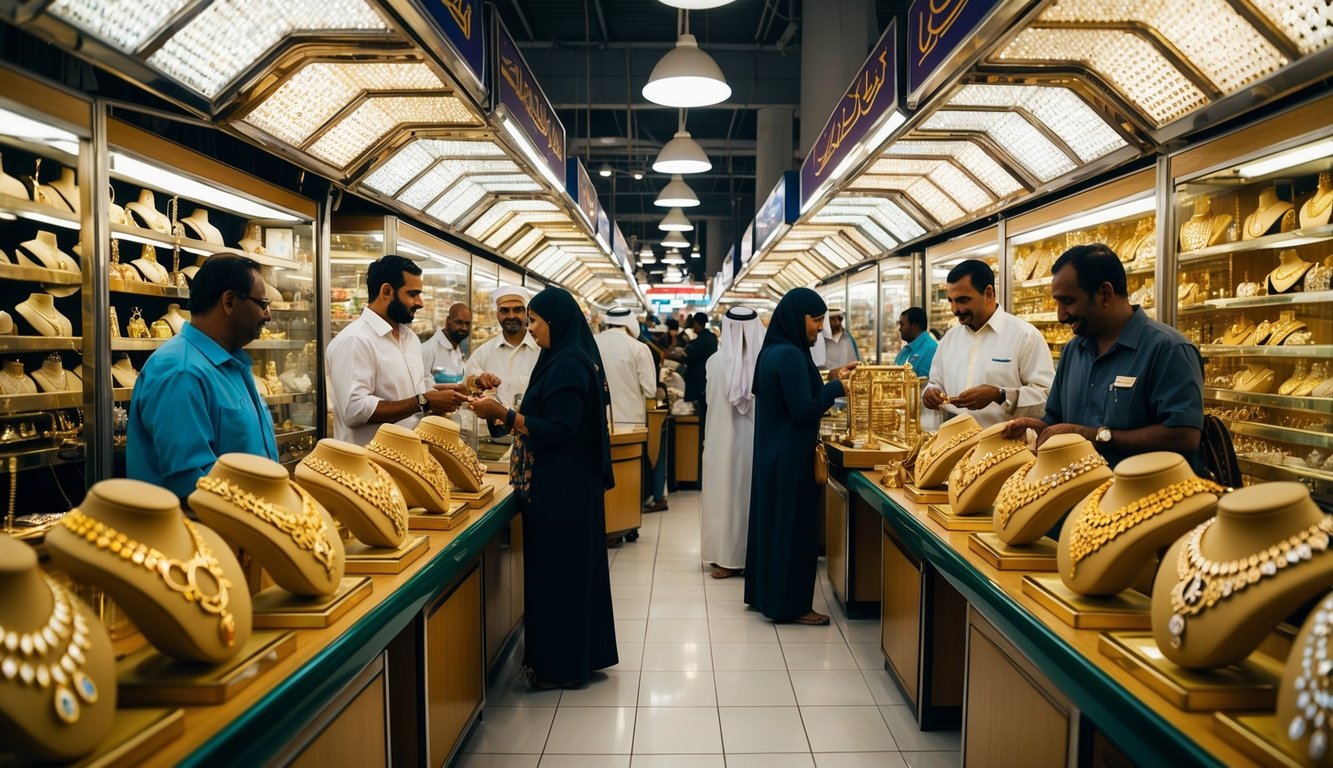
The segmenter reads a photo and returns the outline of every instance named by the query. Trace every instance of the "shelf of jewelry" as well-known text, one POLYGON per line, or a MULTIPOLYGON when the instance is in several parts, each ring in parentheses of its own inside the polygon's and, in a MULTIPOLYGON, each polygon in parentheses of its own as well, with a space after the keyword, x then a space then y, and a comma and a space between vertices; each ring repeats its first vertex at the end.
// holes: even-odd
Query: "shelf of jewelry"
MULTIPOLYGON (((179 243, 182 252, 197 255, 209 256, 221 253, 242 254, 263 265, 278 268, 298 270, 303 266, 298 261, 243 250, 239 247, 222 245, 181 236, 179 243)), ((117 224, 110 224, 112 238, 150 244, 169 252, 176 245, 176 240, 169 234, 160 233, 153 230, 117 224)))
POLYGON ((1293 248, 1333 240, 1333 223, 1319 226, 1296 229, 1286 232, 1263 236, 1252 239, 1219 244, 1195 250, 1178 253, 1178 261, 1187 262, 1213 257, 1239 254, 1255 251, 1293 248))
POLYGON ((1204 387, 1204 399, 1234 404, 1283 409, 1289 411, 1299 411, 1324 415, 1333 415, 1333 398, 1323 397, 1311 397, 1243 392, 1217 387, 1204 387))
POLYGON ((1283 306, 1306 304, 1317 304, 1333 301, 1333 290, 1324 290, 1283 294, 1210 299, 1193 305, 1181 306, 1178 311, 1182 315, 1195 314, 1212 311, 1283 306))
POLYGON ((16 352, 64 351, 81 352, 82 346, 82 337, 34 336, 0 336, 0 354, 16 352))
POLYGON ((1256 345, 1239 345, 1205 344, 1199 347, 1202 356, 1206 359, 1221 358, 1254 357, 1306 358, 1318 360, 1333 357, 1333 345, 1280 345, 1276 346, 1256 345))
POLYGON ((78 408, 83 406, 83 394, 79 391, 64 391, 66 392, 0 395, 0 411, 7 413, 22 413, 58 409, 78 408))
POLYGON ((168 285, 138 281, 127 281, 112 277, 109 281, 110 290, 114 293, 122 293, 174 299, 183 301, 187 301, 189 297, 188 288, 179 287, 168 285))

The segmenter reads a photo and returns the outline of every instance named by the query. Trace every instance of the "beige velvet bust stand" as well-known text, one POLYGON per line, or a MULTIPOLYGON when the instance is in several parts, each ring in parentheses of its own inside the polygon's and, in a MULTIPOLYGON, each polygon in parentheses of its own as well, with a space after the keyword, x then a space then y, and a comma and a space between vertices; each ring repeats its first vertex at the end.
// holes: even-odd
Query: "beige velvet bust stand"
POLYGON ((976 443, 981 429, 971 414, 961 414, 946 421, 942 424, 929 445, 924 446, 917 458, 915 470, 915 485, 920 488, 933 488, 941 486, 947 481, 950 472, 959 459, 976 443))
MULTIPOLYGON (((1071 543, 1076 534, 1080 519, 1089 514, 1088 498, 1076 505, 1062 528, 1057 550, 1058 574, 1069 589, 1082 595, 1111 595, 1130 587, 1162 549, 1214 514, 1219 496, 1209 492, 1199 492, 1177 501, 1123 531, 1075 564, 1071 552, 1071 543)), ((1100 501, 1099 508, 1103 513, 1109 514, 1167 487, 1196 478, 1192 469, 1181 455, 1173 452, 1154 452, 1126 458, 1117 465, 1112 483, 1100 501)))
MULTIPOLYGON (((1177 560, 1192 534, 1186 534, 1170 548, 1160 564, 1152 592, 1152 632, 1166 659, 1181 666, 1195 668, 1215 668, 1238 662, 1253 652, 1283 619, 1305 602, 1323 593, 1333 581, 1333 553, 1315 547, 1310 558, 1279 569, 1195 614, 1186 616, 1179 649, 1172 646, 1170 623, 1173 614, 1172 591, 1180 580, 1177 560)), ((1219 501, 1216 522, 1206 530, 1199 543, 1201 553, 1211 561, 1225 563, 1255 556, 1322 522, 1325 516, 1310 497, 1306 487, 1296 482, 1271 482, 1242 488, 1226 495, 1219 501)))
MULTIPOLYGON (((68 760, 90 753, 108 733, 116 708, 116 676, 110 638, 100 621, 84 603, 66 590, 73 615, 79 616, 87 629, 86 638, 90 647, 83 651, 84 663, 77 668, 97 686, 93 703, 77 697, 77 720, 67 723, 55 714, 55 685, 22 684, 19 679, 9 680, 0 679, 0 742, 4 749, 48 760, 68 760)), ((45 627, 55 608, 57 598, 40 573, 36 553, 30 546, 0 534, 0 625, 6 633, 26 634, 45 627)), ((0 647, 0 658, 9 658, 50 667, 58 665, 73 637, 73 616, 68 625, 72 632, 43 654, 25 655, 0 647)))
POLYGON ((395 482, 389 477, 383 511, 369 498, 345 480, 365 482, 367 489, 375 488, 381 476, 375 471, 379 466, 371 462, 368 450, 347 442, 327 438, 319 441, 313 450, 296 468, 294 479, 340 521, 360 541, 370 546, 396 548, 401 544, 407 532, 407 505, 395 482), (333 477, 317 471, 313 466, 326 465, 333 470, 333 477))
POLYGON ((1080 436, 1071 433, 1052 436, 1039 448, 1031 467, 1025 472, 1011 474, 1000 490, 995 505, 994 531, 999 539, 1009 545, 1026 545, 1040 540, 1073 505, 1112 476, 1110 468, 1099 457, 1092 443, 1080 436), (1058 483, 1036 499, 1013 509, 1000 509, 1001 502, 1010 492, 1021 492, 1021 486, 1033 487, 1050 478, 1058 478, 1063 472, 1074 475, 1058 483), (1094 464, 1076 475, 1087 463, 1094 464))
MULTIPOLYGON (((248 510, 208 488, 209 482, 201 479, 200 486, 188 497, 190 507, 203 522, 253 555, 281 588, 295 595, 328 596, 337 590, 345 569, 345 550, 332 516, 315 501, 311 508, 319 526, 314 538, 302 546, 291 533, 264 519, 252 509, 248 510)), ((277 513, 300 528, 305 512, 302 493, 294 486, 282 465, 262 457, 239 453, 220 456, 206 478, 223 481, 258 500, 272 505, 277 513)))
POLYGON ((1006 424, 1002 423, 985 428, 978 436, 974 447, 955 464, 949 475, 949 500, 951 511, 957 515, 974 515, 989 512, 1002 485, 1013 472, 1035 457, 1026 447, 1026 441, 1005 439, 1003 435, 1006 424))
MULTIPOLYGON (((220 615, 206 612, 199 603, 181 598, 182 594, 169 588, 161 576, 81 537, 63 525, 56 525, 47 535, 47 545, 55 565, 78 581, 99 586, 115 601, 154 647, 169 657, 216 664, 234 657, 244 646, 252 630, 252 608, 243 572, 225 539, 207 527, 196 522, 195 526, 228 582, 226 610, 234 620, 231 644, 227 643, 220 615)), ((177 498, 167 490, 135 480, 113 479, 96 483, 78 509, 87 517, 111 527, 183 564, 197 554, 177 498)), ((219 590, 215 579, 201 567, 195 573, 203 591, 212 596, 219 590)))
POLYGON ((432 456, 442 465, 452 485, 467 493, 476 493, 481 490, 485 469, 470 448, 461 441, 460 426, 452 420, 443 417, 431 415, 423 418, 415 430, 422 439, 432 456))
POLYGON ((373 441, 407 458, 415 467, 376 452, 373 448, 368 446, 370 458, 389 472, 405 497, 409 507, 422 507, 430 514, 446 514, 450 509, 449 483, 443 469, 414 432, 396 424, 381 424, 373 441), (431 470, 438 471, 437 479, 429 477, 431 470), (427 472, 417 471, 423 467, 427 472))

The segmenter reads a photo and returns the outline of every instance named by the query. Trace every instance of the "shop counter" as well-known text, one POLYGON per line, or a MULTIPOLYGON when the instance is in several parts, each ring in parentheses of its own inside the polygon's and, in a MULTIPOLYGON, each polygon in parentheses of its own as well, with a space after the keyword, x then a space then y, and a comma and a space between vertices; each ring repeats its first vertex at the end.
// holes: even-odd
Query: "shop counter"
POLYGON ((641 526, 642 504, 645 495, 643 485, 643 461, 648 444, 649 432, 644 428, 618 428, 610 435, 612 468, 616 485, 605 493, 605 527, 608 540, 626 536, 632 540, 637 539, 637 531, 641 526))
POLYGON ((703 424, 700 415, 682 415, 670 417, 671 436, 671 472, 670 476, 671 490, 684 489, 697 489, 701 487, 701 470, 703 435, 703 424))
MULTIPOLYGON (((969 668, 968 686, 987 684, 984 677, 1010 684, 1017 679, 1049 686, 1042 699, 1052 704, 1051 712, 1069 714, 1071 743, 1081 750, 1114 749, 1140 765, 1240 765, 1252 762, 1217 735, 1213 712, 1186 712, 1175 707, 1098 651, 1102 631, 1070 628, 1021 590, 1023 571, 998 571, 969 549, 967 532, 948 532, 928 518, 926 507, 910 501, 903 489, 888 489, 876 482, 876 476, 853 470, 847 477, 848 491, 884 516, 885 532, 911 556, 928 564, 968 601, 968 656, 973 662, 985 656, 989 670, 997 657, 1007 660, 1018 675, 977 674, 969 668)), ((969 741, 982 720, 996 711, 968 712, 963 749, 965 765, 986 764, 985 753, 1000 746, 978 738, 977 754, 969 754, 969 741)), ((1042 725, 1031 710, 1015 711, 1009 706, 1006 724, 1015 743, 1036 737, 1042 725)), ((1073 764, 1078 756, 1062 755, 1052 763, 1073 764)))

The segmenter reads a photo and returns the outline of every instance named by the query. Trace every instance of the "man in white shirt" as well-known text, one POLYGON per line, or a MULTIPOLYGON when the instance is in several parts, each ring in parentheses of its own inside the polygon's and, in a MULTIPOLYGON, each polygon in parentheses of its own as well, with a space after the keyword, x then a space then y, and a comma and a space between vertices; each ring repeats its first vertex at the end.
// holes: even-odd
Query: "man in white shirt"
POLYGON ((1021 416, 1039 417, 1043 412, 1054 374, 1054 367, 1049 348, 1041 334, 1034 326, 1011 315, 998 305, 995 293, 994 274, 990 266, 982 261, 969 259, 955 266, 947 276, 947 292, 952 311, 960 324, 948 331, 940 341, 930 369, 929 382, 923 391, 922 404, 946 419, 969 412, 983 428, 1021 416))
POLYGON ((514 286, 501 286, 492 295, 502 333, 483 344, 472 352, 465 366, 468 388, 497 389, 495 400, 507 407, 515 407, 514 396, 524 393, 540 352, 535 340, 527 331, 527 290, 514 286))
POLYGON ((370 265, 367 272, 368 301, 361 316, 346 327, 328 346, 326 360, 336 439, 361 445, 371 442, 381 423, 396 423, 412 429, 425 413, 445 414, 453 411, 468 398, 461 385, 435 385, 426 374, 423 364, 420 341, 410 328, 415 312, 422 308, 422 270, 409 259, 388 254, 370 265))
POLYGON ((629 308, 617 307, 608 311, 605 318, 608 329, 594 336, 601 357, 610 390, 613 421, 616 427, 645 427, 647 423, 645 398, 654 397, 656 390, 655 370, 651 352, 646 344, 637 340, 639 325, 629 308))
POLYGON ((457 302, 450 307, 444 326, 438 329, 433 336, 422 344, 423 365, 428 375, 432 376, 437 383, 461 383, 465 374, 464 359, 459 345, 469 337, 472 319, 469 307, 465 303, 457 302))
POLYGON ((844 312, 841 308, 830 307, 826 316, 825 326, 818 341, 823 347, 823 363, 818 366, 822 369, 834 370, 859 359, 859 352, 851 335, 844 327, 844 312))

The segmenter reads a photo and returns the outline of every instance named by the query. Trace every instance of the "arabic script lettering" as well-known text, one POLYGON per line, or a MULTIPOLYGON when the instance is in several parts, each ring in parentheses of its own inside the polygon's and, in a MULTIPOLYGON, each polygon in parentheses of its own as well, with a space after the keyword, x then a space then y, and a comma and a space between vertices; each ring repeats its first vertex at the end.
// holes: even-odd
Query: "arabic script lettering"
POLYGON ((918 14, 916 47, 920 55, 917 62, 919 67, 935 49, 941 37, 947 33, 967 4, 968 0, 926 0, 927 10, 918 14))
POLYGON ((871 113, 888 76, 888 51, 884 50, 876 59, 879 63, 877 70, 867 69, 858 77, 840 103, 839 109, 826 128, 826 135, 821 136, 822 146, 817 149, 815 156, 815 177, 821 176, 834 155, 862 118, 871 113))

